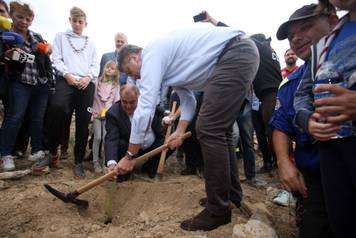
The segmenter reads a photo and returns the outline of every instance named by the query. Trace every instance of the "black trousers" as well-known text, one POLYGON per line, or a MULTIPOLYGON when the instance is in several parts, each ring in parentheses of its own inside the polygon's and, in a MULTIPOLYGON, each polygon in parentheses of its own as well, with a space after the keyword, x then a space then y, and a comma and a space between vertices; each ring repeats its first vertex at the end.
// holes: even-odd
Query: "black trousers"
POLYGON ((58 146, 62 142, 64 130, 68 127, 68 119, 73 110, 75 113, 75 137, 74 156, 76 164, 81 163, 84 156, 88 138, 88 128, 91 117, 91 111, 95 86, 91 81, 85 90, 80 90, 68 84, 64 78, 58 77, 56 85, 56 93, 50 98, 48 116, 48 144, 51 154, 56 154, 58 146))
POLYGON ((319 149, 321 160, 321 168, 322 180, 325 196, 325 200, 331 226, 336 238, 337 237, 343 238, 352 237, 356 237, 356 166, 356 156, 355 152, 356 144, 356 137, 348 137, 350 138, 334 139, 324 142, 319 142, 319 149))
POLYGON ((325 204, 323 188, 322 189, 321 175, 319 170, 315 171, 306 170, 300 170, 303 175, 304 179, 307 189, 308 196, 305 198, 298 194, 294 194, 297 199, 296 212, 297 221, 297 225, 299 229, 299 238, 330 238, 334 237, 329 222, 325 204))
MULTIPOLYGON (((274 111, 276 102, 277 90, 271 89, 272 90, 268 90, 262 94, 260 98, 261 104, 260 110, 264 126, 264 134, 267 135, 268 147, 269 152, 265 152, 267 153, 271 153, 271 156, 269 156, 263 157, 264 166, 270 166, 274 164, 276 156, 275 155, 272 144, 272 131, 270 127, 269 126, 269 122, 274 111)), ((264 148, 265 151, 268 148, 264 148)))

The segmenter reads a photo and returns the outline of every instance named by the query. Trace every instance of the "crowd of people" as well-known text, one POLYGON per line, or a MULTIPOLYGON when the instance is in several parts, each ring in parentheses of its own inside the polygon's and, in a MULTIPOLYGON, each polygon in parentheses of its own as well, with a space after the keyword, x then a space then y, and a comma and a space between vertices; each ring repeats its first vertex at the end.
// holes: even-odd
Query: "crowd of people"
MULTIPOLYGON (((191 231, 200 230, 209 231, 231 222, 231 204, 243 209, 243 193, 238 172, 236 148, 241 152, 246 180, 251 185, 257 184, 256 173, 268 173, 277 168, 282 190, 273 201, 283 206, 292 195, 296 200, 296 221, 300 237, 353 237, 356 211, 356 164, 352 150, 356 143, 356 62, 356 0, 320 0, 318 4, 305 5, 293 12, 287 21, 280 25, 276 34, 279 41, 288 39, 290 46, 284 53, 286 67, 281 69, 278 57, 271 45, 271 39, 259 32, 248 37, 243 31, 216 20, 204 10, 202 21, 212 23, 215 27, 177 30, 149 44, 144 48, 129 44, 126 35, 120 32, 115 35, 115 51, 103 54, 99 62, 95 44, 83 31, 87 25, 87 15, 78 7, 71 7, 69 21, 71 29, 57 34, 52 45, 45 41, 40 34, 29 30, 35 15, 29 4, 13 1, 8 4, 0 0, 0 15, 12 20, 11 28, 0 30, 13 32, 23 41, 15 45, 1 41, 0 92, 4 113, 0 134, 0 152, 3 171, 15 170, 17 159, 21 159, 26 153, 29 142, 31 149, 27 160, 33 161, 32 170, 33 174, 42 174, 59 167, 60 160, 68 158, 68 146, 73 116, 75 121, 74 160, 73 173, 76 178, 85 178, 83 161, 89 157, 96 173, 116 171, 118 181, 126 181, 135 167, 137 157, 165 143, 169 144, 168 156, 178 147, 184 150, 186 166, 181 175, 200 174, 205 182, 206 196, 198 201, 204 210, 179 224, 182 229, 191 231), (255 133, 264 165, 256 171, 254 141, 255 133), (175 127, 175 131, 165 139, 164 132, 168 125, 175 127), (335 8, 348 11, 346 15, 339 20, 335 8), (174 100, 180 106, 176 112, 169 111, 174 100), (184 141, 182 137, 187 130, 192 131, 192 137, 184 141), (86 156, 90 130, 92 134, 90 141, 91 155, 86 156), (296 63, 299 57, 305 63, 298 67, 296 63), (105 157, 101 163, 101 146, 105 157), (14 55, 23 55, 24 61, 14 55)), ((157 154, 140 168, 151 178, 155 178, 160 158, 157 154)))

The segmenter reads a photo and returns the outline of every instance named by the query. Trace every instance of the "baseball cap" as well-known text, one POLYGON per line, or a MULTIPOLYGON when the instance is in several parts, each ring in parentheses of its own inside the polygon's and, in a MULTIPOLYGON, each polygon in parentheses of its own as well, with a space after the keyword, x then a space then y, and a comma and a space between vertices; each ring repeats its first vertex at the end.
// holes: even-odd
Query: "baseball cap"
POLYGON ((277 32, 277 39, 279 40, 283 40, 287 38, 288 31, 288 27, 294 22, 301 20, 307 19, 318 15, 326 14, 330 14, 331 12, 326 9, 321 10, 317 8, 319 4, 311 4, 309 5, 305 5, 297 10, 290 16, 288 21, 287 21, 280 26, 277 32))

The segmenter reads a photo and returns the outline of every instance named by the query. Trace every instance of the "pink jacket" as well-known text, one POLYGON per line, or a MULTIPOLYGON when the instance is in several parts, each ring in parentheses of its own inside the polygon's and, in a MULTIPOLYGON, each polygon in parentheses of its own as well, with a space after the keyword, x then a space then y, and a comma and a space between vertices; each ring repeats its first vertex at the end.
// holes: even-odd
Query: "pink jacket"
POLYGON ((105 82, 101 81, 98 79, 96 84, 93 103, 92 114, 92 120, 100 117, 100 113, 104 108, 108 109, 116 102, 120 99, 119 90, 120 92, 120 85, 118 84, 114 84, 110 82, 105 82))

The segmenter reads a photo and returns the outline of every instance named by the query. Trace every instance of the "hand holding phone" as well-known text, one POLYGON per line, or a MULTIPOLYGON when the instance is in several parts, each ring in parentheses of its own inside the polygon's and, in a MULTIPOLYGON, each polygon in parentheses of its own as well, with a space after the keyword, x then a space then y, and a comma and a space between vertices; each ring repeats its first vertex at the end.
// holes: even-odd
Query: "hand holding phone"
POLYGON ((199 14, 194 16, 193 17, 194 22, 199 22, 204 20, 208 17, 207 16, 206 12, 203 12, 199 14))

